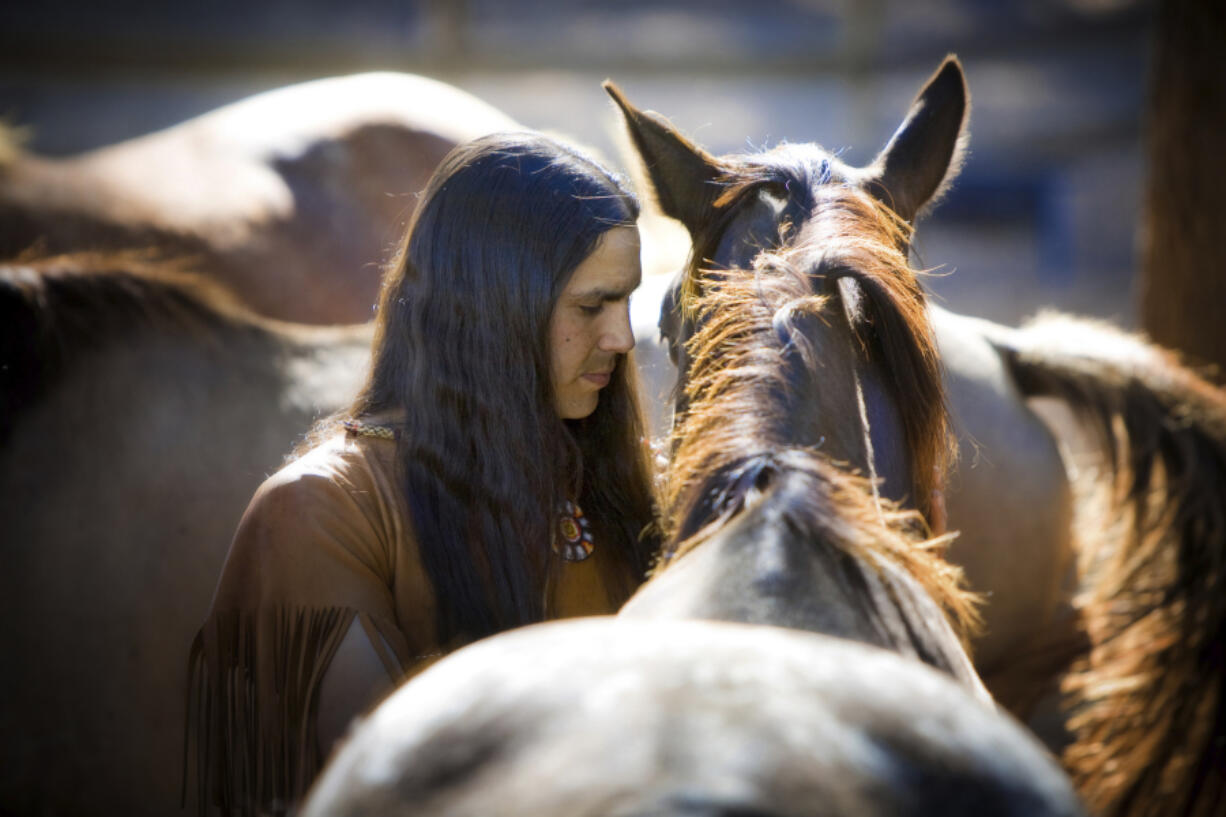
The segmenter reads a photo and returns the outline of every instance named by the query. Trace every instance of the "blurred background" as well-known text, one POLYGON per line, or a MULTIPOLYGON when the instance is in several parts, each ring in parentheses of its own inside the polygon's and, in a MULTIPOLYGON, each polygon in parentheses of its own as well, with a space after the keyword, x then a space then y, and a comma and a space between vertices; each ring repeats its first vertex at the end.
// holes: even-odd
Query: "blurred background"
POLYGON ((931 280, 931 290, 953 310, 1014 324, 1045 304, 1134 324, 1138 226, 1146 175, 1145 112, 1154 4, 1137 0, 604 0, 216 0, 210 3, 18 1, 0 9, 0 117, 27 130, 29 152, 61 157, 163 128, 259 91, 313 78, 373 70, 411 71, 455 84, 527 124, 570 134, 625 166, 614 136, 619 122, 599 82, 613 77, 637 106, 659 111, 713 152, 745 151, 786 141, 817 141, 853 163, 867 163, 890 136, 924 79, 950 51, 962 58, 972 93, 971 152, 956 187, 918 232, 918 262, 947 274, 931 280))

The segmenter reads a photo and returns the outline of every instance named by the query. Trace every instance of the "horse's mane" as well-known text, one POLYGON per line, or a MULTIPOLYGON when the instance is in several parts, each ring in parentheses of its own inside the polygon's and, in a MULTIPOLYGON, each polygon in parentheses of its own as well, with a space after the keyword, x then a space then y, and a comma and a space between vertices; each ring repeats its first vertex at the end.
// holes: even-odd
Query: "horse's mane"
POLYGON ((906 256, 913 228, 870 194, 849 185, 831 184, 829 160, 814 163, 811 147, 783 145, 768 153, 724 159, 724 192, 716 201, 708 221, 698 229, 680 301, 690 310, 713 315, 729 311, 716 303, 705 303, 700 292, 715 288, 702 285, 707 276, 718 276, 720 288, 738 275, 704 269, 729 219, 745 199, 769 186, 784 191, 789 201, 780 238, 785 244, 781 251, 767 254, 773 264, 785 263, 813 276, 852 277, 867 297, 867 304, 849 313, 863 353, 881 363, 879 368, 900 415, 911 467, 911 504, 930 520, 933 491, 940 488, 956 453, 956 440, 950 428, 939 353, 928 317, 926 296, 906 256), (803 224, 803 233, 793 236, 794 224, 803 224))
POLYGON ((18 415, 54 386, 76 362, 91 353, 145 330, 210 337, 231 329, 258 331, 269 322, 248 313, 225 288, 188 272, 189 262, 167 260, 150 253, 125 252, 121 253, 81 253, 0 263, 0 376, 0 429, 10 432, 18 415))
POLYGON ((1065 401, 1103 445, 1111 478, 1100 481, 1090 469, 1081 469, 1080 490, 1105 489, 1100 512, 1081 525, 1083 593, 1078 602, 1094 649, 1065 684, 1077 713, 1076 740, 1065 752, 1066 764, 1091 808, 1119 815, 1145 814, 1155 801, 1170 813, 1217 813, 1226 795, 1226 750, 1220 743, 1226 732, 1226 463, 1226 393, 1181 364, 1177 355, 1101 323, 1050 314, 995 341, 1024 396, 1055 396, 1065 401))
POLYGON ((786 511, 790 522, 863 564, 896 566, 913 578, 947 615, 964 641, 977 622, 973 597, 961 587, 961 571, 941 558, 937 550, 948 539, 921 541, 916 533, 926 528, 918 513, 875 500, 867 480, 845 473, 819 453, 794 446, 792 426, 797 397, 795 366, 801 367, 800 377, 815 378, 813 352, 795 321, 804 316, 821 316, 831 296, 815 295, 810 275, 792 262, 795 250, 760 255, 752 274, 721 275, 718 286, 706 287, 696 307, 701 326, 690 342, 692 364, 687 385, 688 406, 674 429, 674 455, 666 486, 665 504, 668 542, 659 570, 666 568, 670 560, 707 540, 745 509, 767 499, 783 472, 798 474, 810 483, 807 499, 786 511))

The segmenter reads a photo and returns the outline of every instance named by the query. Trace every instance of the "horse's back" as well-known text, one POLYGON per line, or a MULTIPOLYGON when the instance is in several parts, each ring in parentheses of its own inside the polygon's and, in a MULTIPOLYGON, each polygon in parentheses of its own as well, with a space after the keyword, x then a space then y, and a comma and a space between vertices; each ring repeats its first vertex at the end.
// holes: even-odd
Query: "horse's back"
POLYGON ((521 128, 510 117, 458 88, 410 74, 374 73, 312 81, 253 96, 165 130, 61 160, 21 157, 0 168, 0 255, 11 256, 35 245, 48 252, 139 247, 154 244, 198 257, 212 275, 233 288, 254 310, 274 317, 317 323, 349 323, 368 320, 384 264, 401 237, 417 198, 438 162, 455 144, 495 131, 521 128))
MULTIPOLYGON (((498 130, 521 129, 510 117, 458 88, 417 75, 380 72, 311 81, 262 93, 207 113, 162 131, 87 152, 64 163, 103 191, 121 191, 125 217, 177 234, 200 234, 219 243, 235 243, 244 238, 239 229, 255 230, 291 218, 317 219, 345 217, 337 208, 347 199, 387 218, 411 214, 418 193, 442 156, 456 144, 498 130), (236 234, 210 233, 223 228, 236 234)), ((344 240, 347 223, 334 223, 330 240, 344 240)), ((300 238, 309 238, 307 229, 325 224, 305 225, 300 238)))
POLYGON ((325 770, 303 809, 303 815, 577 815, 918 815, 922 814, 1073 815, 1081 812, 1065 778, 1037 743, 1008 717, 975 700, 939 673, 887 652, 847 641, 782 629, 695 621, 637 622, 605 618, 544 624, 485 640, 439 663, 397 691, 356 729, 325 770))

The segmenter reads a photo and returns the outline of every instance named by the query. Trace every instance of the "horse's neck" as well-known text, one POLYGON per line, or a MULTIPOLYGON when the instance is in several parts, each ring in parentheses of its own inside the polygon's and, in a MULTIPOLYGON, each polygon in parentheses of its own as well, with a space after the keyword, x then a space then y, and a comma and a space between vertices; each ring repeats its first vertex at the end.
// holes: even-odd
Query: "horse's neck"
POLYGON ((803 539, 784 525, 774 525, 756 509, 747 512, 732 527, 684 555, 634 595, 621 612, 629 618, 708 619, 787 627, 835 635, 887 647, 885 635, 861 609, 862 603, 837 566, 815 543, 803 539))
POLYGON ((848 581, 834 550, 803 537, 761 505, 745 512, 725 530, 686 553, 635 594, 621 612, 631 618, 708 619, 793 628, 835 635, 886 647, 889 639, 873 615, 867 614, 858 588, 848 581))
MULTIPOLYGON (((684 554, 646 585, 622 608, 622 615, 633 618, 706 619, 792 628, 846 638, 912 656, 947 672, 981 696, 987 695, 944 614, 918 583, 894 564, 869 564, 852 554, 828 532, 813 530, 786 517, 786 510, 808 499, 812 486, 799 480, 789 486, 786 474, 781 485, 724 529, 684 554)), ((847 531, 855 527, 852 521, 832 519, 829 528, 847 531)), ((821 501, 835 514, 847 512, 833 499, 821 501)))

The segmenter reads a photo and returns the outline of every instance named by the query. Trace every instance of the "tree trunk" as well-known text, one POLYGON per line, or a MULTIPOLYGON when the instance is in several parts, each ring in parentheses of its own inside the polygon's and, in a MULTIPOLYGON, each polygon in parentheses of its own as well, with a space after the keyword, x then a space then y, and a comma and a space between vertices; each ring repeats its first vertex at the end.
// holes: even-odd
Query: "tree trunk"
POLYGON ((1220 0, 1162 0, 1157 13, 1149 107, 1150 173, 1147 195, 1148 225, 1142 239, 1139 289, 1141 326, 1157 343, 1183 351, 1190 363, 1214 365, 1213 378, 1221 383, 1226 369, 1226 106, 1226 4, 1220 0))

